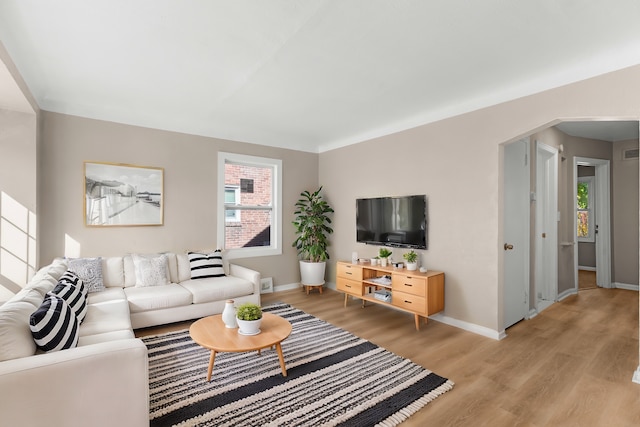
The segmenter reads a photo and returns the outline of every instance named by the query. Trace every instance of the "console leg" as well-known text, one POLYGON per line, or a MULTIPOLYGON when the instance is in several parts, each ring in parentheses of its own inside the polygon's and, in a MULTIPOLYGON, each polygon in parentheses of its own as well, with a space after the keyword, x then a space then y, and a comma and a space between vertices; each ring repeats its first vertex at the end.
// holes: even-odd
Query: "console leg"
POLYGON ((418 314, 414 314, 415 320, 415 324, 417 332, 418 331, 420 330, 420 316, 418 314))

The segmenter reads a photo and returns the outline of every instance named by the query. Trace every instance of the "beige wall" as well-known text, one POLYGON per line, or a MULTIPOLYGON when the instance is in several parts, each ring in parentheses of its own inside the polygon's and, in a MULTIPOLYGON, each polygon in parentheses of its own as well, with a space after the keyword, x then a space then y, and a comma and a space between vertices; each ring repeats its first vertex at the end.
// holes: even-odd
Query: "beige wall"
POLYGON ((639 254, 638 250, 639 230, 638 208, 639 204, 639 164, 638 159, 628 160, 623 160, 623 150, 631 148, 638 148, 638 140, 616 142, 613 144, 612 181, 614 190, 612 196, 612 231, 614 242, 615 257, 612 258, 613 281, 619 284, 633 285, 637 286, 639 282, 639 254))
POLYGON ((36 115, 5 110, 0 109, 0 302, 4 301, 21 289, 33 272, 37 261, 35 257, 36 203, 37 158, 36 149, 36 115))
MULTIPOLYGON (((444 271, 446 275, 445 316, 499 331, 501 323, 502 265, 501 176, 500 145, 526 135, 531 135, 556 123, 561 119, 596 118, 637 120, 640 116, 640 99, 629 87, 640 87, 640 66, 624 70, 391 135, 320 154, 320 180, 336 212, 331 252, 331 277, 335 277, 335 260, 350 259, 352 250, 367 255, 375 253, 376 248, 355 244, 355 198, 363 196, 406 194, 426 194, 429 202, 429 250, 420 251, 422 261, 430 268, 444 271)), ((561 182, 568 183, 566 173, 561 182)), ((562 209, 568 212, 568 202, 562 209)))
POLYGON ((315 189, 318 184, 318 155, 314 154, 125 125, 42 111, 42 146, 41 155, 45 160, 40 174, 39 187, 42 213, 40 251, 43 264, 66 253, 65 241, 71 239, 79 245, 78 256, 119 255, 132 252, 183 251, 215 247, 217 240, 216 224, 217 220, 217 158, 220 151, 282 159, 283 165, 283 255, 252 259, 240 259, 233 262, 259 270, 264 277, 274 277, 274 285, 294 283, 299 280, 295 249, 290 246, 294 238, 292 225, 294 205, 298 194, 305 189, 315 189), (85 228, 83 213, 83 161, 111 162, 164 168, 164 226, 85 228))

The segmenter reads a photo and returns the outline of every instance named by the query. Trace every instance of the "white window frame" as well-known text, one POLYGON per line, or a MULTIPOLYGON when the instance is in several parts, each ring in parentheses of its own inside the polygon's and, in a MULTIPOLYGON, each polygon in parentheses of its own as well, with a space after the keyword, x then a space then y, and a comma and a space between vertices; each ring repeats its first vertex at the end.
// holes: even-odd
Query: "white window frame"
MULTIPOLYGON (((235 194, 235 202, 232 206, 240 206, 239 199, 240 201, 240 187, 238 186, 225 185, 224 189, 225 193, 230 190, 233 190, 235 194)), ((240 214, 240 210, 234 210, 234 215, 231 217, 226 216, 226 210, 223 214, 226 222, 240 222, 241 219, 240 214)), ((227 207, 232 205, 228 203, 226 203, 226 196, 224 202, 227 207)))
MULTIPOLYGON (((232 259, 278 255, 282 255, 282 160, 224 152, 218 152, 218 196, 217 233, 218 247, 224 249, 226 259, 232 259), (271 227, 270 246, 229 249, 225 248, 225 226, 226 222, 225 207, 225 167, 226 163, 231 163, 272 168, 273 174, 272 178, 271 227)), ((250 207, 239 205, 244 208, 250 207)))
POLYGON ((578 242, 584 242, 595 243, 595 233, 594 233, 596 224, 594 214, 595 216, 595 183, 594 176, 584 176, 582 177, 578 177, 578 183, 582 182, 587 184, 588 188, 588 209, 578 209, 577 204, 577 200, 575 201, 576 205, 576 217, 578 212, 582 211, 586 211, 588 214, 589 222, 588 233, 587 237, 577 237, 577 228, 575 231, 577 238, 578 242))

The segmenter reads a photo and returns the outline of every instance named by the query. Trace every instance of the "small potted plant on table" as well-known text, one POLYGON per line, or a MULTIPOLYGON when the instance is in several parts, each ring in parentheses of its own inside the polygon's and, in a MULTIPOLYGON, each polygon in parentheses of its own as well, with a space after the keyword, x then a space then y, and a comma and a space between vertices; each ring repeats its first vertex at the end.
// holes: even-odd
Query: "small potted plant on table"
POLYGON ((392 253, 393 252, 384 247, 381 247, 379 251, 379 255, 380 263, 382 267, 386 267, 387 266, 388 258, 392 253))
POLYGON ((262 316, 262 312, 260 306, 256 305, 257 304, 247 302, 239 306, 236 314, 239 330, 238 332, 243 335, 256 335, 260 333, 260 328, 262 316))
POLYGON ((417 268, 417 262, 418 254, 413 250, 410 251, 410 252, 403 254, 403 258, 407 261, 407 265, 406 266, 407 270, 416 270, 417 268))

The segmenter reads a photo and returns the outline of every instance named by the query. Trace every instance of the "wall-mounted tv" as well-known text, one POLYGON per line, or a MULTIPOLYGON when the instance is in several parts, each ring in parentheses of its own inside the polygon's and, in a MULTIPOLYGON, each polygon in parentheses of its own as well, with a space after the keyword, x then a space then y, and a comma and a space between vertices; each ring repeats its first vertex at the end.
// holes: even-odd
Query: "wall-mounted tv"
POLYGON ((356 200, 356 220, 357 242, 369 244, 420 249, 427 249, 427 200, 425 195, 412 195, 412 196, 361 198, 356 200))

